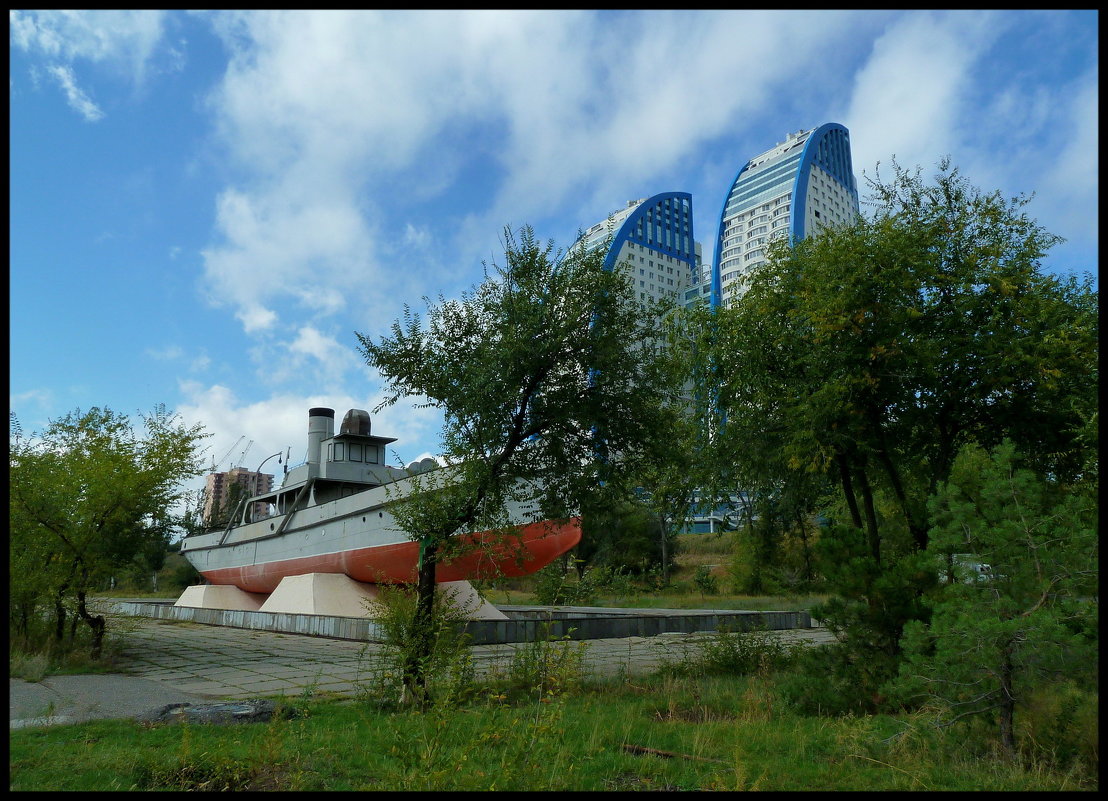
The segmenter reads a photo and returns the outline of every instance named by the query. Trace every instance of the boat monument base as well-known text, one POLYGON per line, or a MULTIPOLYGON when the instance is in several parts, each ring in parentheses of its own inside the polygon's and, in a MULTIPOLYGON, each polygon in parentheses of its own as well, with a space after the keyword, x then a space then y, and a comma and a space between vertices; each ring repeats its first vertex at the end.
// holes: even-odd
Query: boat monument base
MULTIPOLYGON (((381 617, 377 600, 381 592, 377 585, 357 581, 343 574, 311 573, 283 578, 273 593, 250 593, 230 585, 195 585, 187 588, 173 606, 202 609, 367 618, 381 617)), ((508 616, 480 597, 468 581, 442 582, 438 586, 443 598, 470 620, 506 620, 508 616)))

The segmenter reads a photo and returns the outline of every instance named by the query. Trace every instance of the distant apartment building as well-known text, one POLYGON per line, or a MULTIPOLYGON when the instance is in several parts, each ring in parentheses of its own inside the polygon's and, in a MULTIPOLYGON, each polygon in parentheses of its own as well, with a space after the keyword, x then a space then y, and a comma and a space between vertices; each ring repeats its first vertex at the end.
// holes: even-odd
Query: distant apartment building
POLYGON ((584 247, 590 252, 602 247, 607 247, 604 265, 607 270, 619 270, 630 279, 637 301, 644 307, 655 301, 671 301, 676 304, 684 303, 685 289, 700 282, 701 246, 694 238, 691 194, 679 192, 670 192, 628 202, 626 206, 590 227, 575 245, 584 247))
POLYGON ((816 128, 788 134, 786 139, 742 166, 731 186, 721 212, 709 288, 701 287, 694 297, 710 294, 713 306, 727 305, 747 290, 751 272, 766 261, 765 248, 774 238, 783 236, 794 243, 823 226, 852 222, 859 210, 857 185, 853 174, 849 134, 844 125, 829 123, 816 128))
MULTIPOLYGON (((250 471, 239 468, 234 468, 229 471, 212 473, 207 476, 203 515, 206 523, 221 522, 217 520, 221 512, 228 514, 234 510, 224 509, 225 501, 232 496, 232 487, 237 486, 242 490, 233 496, 238 499, 246 498, 271 491, 273 487, 274 475, 250 471)), ((255 503, 250 511, 250 519, 259 519, 266 516, 268 512, 266 503, 255 503)))

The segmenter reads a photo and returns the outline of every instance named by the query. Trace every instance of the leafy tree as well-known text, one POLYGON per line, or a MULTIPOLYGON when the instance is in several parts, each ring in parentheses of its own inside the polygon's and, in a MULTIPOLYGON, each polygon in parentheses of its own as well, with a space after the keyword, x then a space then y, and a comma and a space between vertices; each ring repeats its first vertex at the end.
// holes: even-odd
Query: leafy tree
MULTIPOLYGON (((546 517, 566 516, 585 506, 602 485, 616 482, 624 470, 644 457, 659 431, 659 409, 671 393, 650 367, 654 352, 653 339, 623 275, 603 270, 603 252, 573 248, 562 257, 524 226, 517 235, 505 231, 505 263, 486 270, 486 280, 457 300, 428 301, 426 321, 409 309, 378 342, 358 333, 362 353, 389 383, 388 396, 378 409, 407 396, 421 396, 444 412, 443 455, 449 466, 449 481, 438 480, 447 470, 416 476, 417 491, 394 507, 397 522, 421 547, 415 632, 431 630, 437 562, 457 557, 464 544, 452 534, 503 526, 507 504, 538 503, 546 517)), ((415 700, 426 701, 419 657, 410 660, 405 683, 415 700)), ((413 653, 427 656, 430 641, 413 653)))
POLYGON ((753 275, 748 293, 712 319, 710 365, 717 379, 712 390, 725 420, 715 441, 720 452, 737 454, 735 474, 764 497, 775 497, 803 476, 818 477, 810 489, 834 488, 836 500, 825 507, 830 523, 821 544, 829 574, 838 576, 840 600, 822 612, 828 622, 894 664, 904 621, 927 615, 918 598, 934 579, 911 559, 929 543, 928 499, 949 476, 956 452, 969 441, 991 448, 1010 436, 1037 472, 1064 480, 1080 473, 1087 448, 1078 439, 1082 424, 1097 408, 1097 298, 1090 279, 1061 279, 1041 272, 1041 258, 1058 240, 1023 212, 1028 198, 1007 199, 975 189, 946 161, 931 183, 895 165, 891 181, 873 180, 874 214, 794 243, 776 242, 767 264, 753 275))
POLYGON ((671 557, 675 549, 676 533, 668 533, 668 542, 660 541, 657 516, 649 506, 633 501, 623 501, 609 504, 598 504, 583 516, 581 543, 574 552, 578 574, 583 575, 586 568, 610 568, 638 575, 656 568, 663 568, 665 558, 671 557))
POLYGON ((913 622, 906 627, 901 693, 937 701, 944 726, 970 716, 986 716, 997 723, 1001 745, 1011 755, 1015 749, 1015 713, 1037 687, 1068 676, 1095 686, 1097 678, 1097 597, 1098 559, 1096 487, 1071 489, 1046 480, 1020 465, 1014 445, 1008 439, 990 453, 975 444, 965 446, 956 459, 949 479, 930 503, 935 522, 927 552, 937 568, 952 569, 955 580, 942 586, 934 596, 931 623, 913 622), (966 570, 966 557, 991 568, 984 574, 966 570))
POLYGON ((204 435, 200 426, 187 427, 160 406, 142 419, 146 435, 138 437, 126 416, 98 406, 84 412, 78 410, 50 423, 42 434, 25 438, 14 417, 10 447, 10 564, 12 615, 23 634, 31 634, 31 625, 48 606, 55 613, 55 638, 61 639, 67 614, 75 614, 91 629, 93 658, 98 658, 106 625, 104 617, 88 610, 88 593, 112 576, 139 562, 147 570, 159 562, 167 546, 173 508, 182 496, 181 483, 201 473, 197 445, 204 435))
POLYGON ((772 354, 762 359, 751 358, 760 348, 783 348, 782 334, 772 332, 768 321, 753 314, 740 316, 737 309, 712 310, 702 305, 684 313, 670 330, 671 360, 683 365, 695 387, 690 408, 696 433, 692 473, 702 506, 713 508, 736 508, 736 584, 739 592, 762 593, 775 583, 772 574, 788 572, 809 583, 816 578, 813 556, 813 519, 828 490, 828 479, 821 472, 803 469, 785 448, 785 428, 781 420, 783 399, 772 386, 766 363, 781 358, 772 354), (798 560, 790 566, 780 564, 782 540, 797 539, 798 560))

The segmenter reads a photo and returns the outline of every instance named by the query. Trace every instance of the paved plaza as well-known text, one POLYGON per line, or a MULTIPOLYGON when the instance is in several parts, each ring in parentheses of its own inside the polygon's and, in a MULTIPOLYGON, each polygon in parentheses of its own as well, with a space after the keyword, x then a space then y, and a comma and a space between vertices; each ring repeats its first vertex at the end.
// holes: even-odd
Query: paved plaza
MULTIPOLYGON (((196 703, 221 699, 243 699, 270 696, 323 695, 351 696, 372 687, 383 645, 366 642, 144 618, 122 618, 117 622, 123 644, 125 675, 55 676, 37 683, 10 680, 10 728, 75 722, 97 718, 130 717, 170 703, 196 703)), ((714 635, 709 633, 669 633, 656 636, 585 640, 565 645, 583 650, 583 671, 591 676, 639 675, 652 671, 666 661, 679 661, 714 635)), ((508 671, 516 651, 529 646, 523 643, 470 646, 478 675, 508 671)), ((829 642, 832 638, 825 628, 773 631, 771 636, 814 644, 829 642)))
MULTIPOLYGON (((131 675, 170 685, 182 691, 231 698, 297 694, 307 691, 318 693, 353 694, 373 680, 374 669, 383 646, 374 643, 177 622, 139 620, 127 636, 126 661, 131 675)), ((670 633, 652 637, 593 640, 570 643, 569 647, 583 649, 584 671, 589 675, 641 674, 657 668, 664 660, 677 661, 713 635, 670 633)), ((478 674, 507 670, 517 649, 529 647, 522 642, 470 647, 478 674)), ((781 639, 827 642, 831 636, 824 628, 776 632, 781 639)))

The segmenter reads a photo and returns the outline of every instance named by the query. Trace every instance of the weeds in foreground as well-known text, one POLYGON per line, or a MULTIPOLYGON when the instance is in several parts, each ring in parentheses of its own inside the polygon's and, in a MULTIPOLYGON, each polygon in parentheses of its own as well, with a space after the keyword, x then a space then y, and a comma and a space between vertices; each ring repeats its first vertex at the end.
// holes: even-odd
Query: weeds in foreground
POLYGON ((374 603, 374 616, 384 635, 382 647, 363 651, 366 679, 362 682, 364 696, 375 703, 385 705, 404 705, 411 698, 405 683, 405 675, 413 661, 418 658, 426 685, 426 706, 452 705, 465 699, 472 687, 474 675, 468 637, 462 629, 470 610, 456 604, 453 596, 442 593, 436 599, 428 635, 432 643, 427 656, 419 656, 415 649, 420 638, 413 636, 412 630, 417 598, 411 587, 379 585, 379 597, 374 603))
POLYGON ((804 646, 787 642, 776 632, 760 629, 745 631, 723 629, 718 632, 699 636, 695 648, 686 650, 679 660, 663 660, 661 671, 668 674, 745 676, 752 675, 766 676, 774 672, 785 670, 793 665, 804 646))
POLYGON ((311 699, 306 717, 276 718, 268 724, 149 726, 118 720, 10 732, 10 788, 15 790, 244 789, 319 791, 340 790, 607 790, 611 789, 760 790, 1097 790, 1097 766, 1079 762, 1060 767, 1043 760, 1008 761, 974 740, 978 733, 936 729, 923 714, 823 717, 798 714, 782 704, 776 693, 777 675, 698 676, 692 670, 617 681, 586 680, 560 694, 539 693, 536 686, 514 695, 499 685, 479 682, 468 700, 422 713, 403 708, 383 708, 358 699, 311 699))
POLYGON ((113 619, 113 626, 106 635, 98 658, 90 657, 90 645, 91 638, 85 631, 78 629, 74 636, 58 640, 51 638, 39 638, 31 640, 15 637, 9 638, 9 677, 37 683, 49 675, 101 673, 118 670, 123 639, 132 622, 124 621, 117 625, 113 619))

